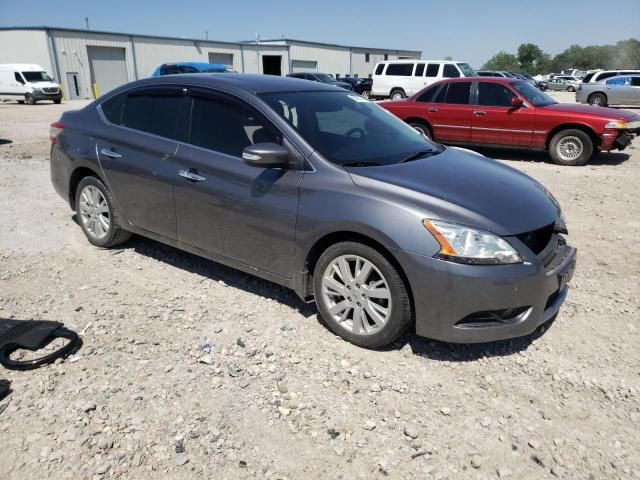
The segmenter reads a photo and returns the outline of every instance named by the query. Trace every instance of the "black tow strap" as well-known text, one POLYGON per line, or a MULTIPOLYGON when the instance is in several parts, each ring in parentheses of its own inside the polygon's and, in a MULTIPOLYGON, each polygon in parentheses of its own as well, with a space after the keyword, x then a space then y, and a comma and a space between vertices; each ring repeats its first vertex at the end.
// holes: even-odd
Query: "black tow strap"
POLYGON ((80 346, 81 341, 76 332, 64 328, 62 323, 50 321, 28 320, 28 321, 4 319, 0 318, 0 364, 8 369, 19 370, 31 370, 50 363, 71 353, 80 346), (57 338, 61 338, 69 340, 63 347, 49 354, 33 359, 21 361, 11 360, 11 354, 20 349, 35 351, 44 348, 57 338))

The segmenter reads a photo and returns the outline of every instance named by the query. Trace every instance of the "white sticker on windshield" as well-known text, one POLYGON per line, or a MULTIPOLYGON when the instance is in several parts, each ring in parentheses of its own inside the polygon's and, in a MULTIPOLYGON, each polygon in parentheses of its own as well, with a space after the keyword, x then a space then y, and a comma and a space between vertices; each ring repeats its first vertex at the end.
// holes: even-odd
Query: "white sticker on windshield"
POLYGON ((364 103, 369 103, 369 100, 357 95, 349 95, 347 96, 357 102, 364 103))

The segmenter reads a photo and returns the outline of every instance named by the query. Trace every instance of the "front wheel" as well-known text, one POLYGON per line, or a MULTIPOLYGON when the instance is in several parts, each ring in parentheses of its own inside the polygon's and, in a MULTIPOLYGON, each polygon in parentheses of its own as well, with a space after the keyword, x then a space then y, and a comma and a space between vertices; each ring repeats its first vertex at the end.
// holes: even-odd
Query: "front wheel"
POLYGON ((370 99, 371 97, 371 91, 369 90, 364 90, 361 94, 361 96, 367 99, 370 99))
POLYGON ((588 134, 581 130, 573 129, 569 129, 558 132, 552 139, 549 146, 549 152, 552 159, 556 164, 567 166, 576 166, 586 164, 593 154, 594 150, 594 143, 592 139, 588 134))
POLYGON ((378 251, 366 245, 355 242, 342 242, 331 246, 320 257, 316 265, 313 278, 315 299, 320 314, 332 331, 344 339, 356 345, 367 348, 377 348, 393 342, 411 326, 413 320, 411 303, 405 283, 392 263, 378 251))
POLYGON ((54 102, 54 104, 61 104, 61 99, 55 99, 54 102))
POLYGON ((111 194, 104 184, 96 177, 89 176, 82 179, 78 185, 76 192, 76 212, 82 229, 90 243, 96 246, 107 248, 126 241, 132 234, 121 227, 119 216, 115 210, 113 199, 111 194))
POLYGON ((26 94, 25 96, 25 100, 27 104, 32 105, 34 105, 36 102, 34 97, 30 94, 26 94))

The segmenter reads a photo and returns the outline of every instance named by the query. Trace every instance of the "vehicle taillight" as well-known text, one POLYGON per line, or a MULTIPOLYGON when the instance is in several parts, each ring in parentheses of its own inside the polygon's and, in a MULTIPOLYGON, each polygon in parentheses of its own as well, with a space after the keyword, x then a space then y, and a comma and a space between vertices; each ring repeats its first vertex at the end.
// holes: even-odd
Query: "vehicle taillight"
POLYGON ((50 138, 52 145, 56 143, 58 135, 62 132, 64 128, 63 124, 59 122, 56 122, 50 125, 50 138))

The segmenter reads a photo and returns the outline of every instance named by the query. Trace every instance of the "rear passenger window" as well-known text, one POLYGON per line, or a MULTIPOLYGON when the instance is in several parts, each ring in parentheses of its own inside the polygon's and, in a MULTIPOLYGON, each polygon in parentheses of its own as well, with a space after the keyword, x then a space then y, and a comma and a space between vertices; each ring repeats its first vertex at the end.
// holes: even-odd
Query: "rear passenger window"
POLYGON ((640 86, 640 77, 631 77, 631 85, 634 86, 640 86))
POLYGON ((458 70, 454 65, 450 64, 445 64, 444 66, 443 73, 443 77, 446 78, 456 78, 461 76, 459 71, 458 70))
POLYGON ((411 76, 413 71, 414 63, 398 63, 396 64, 389 64, 386 71, 386 75, 405 76, 411 76))
MULTIPOLYGON (((422 103, 434 103, 436 97, 441 87, 440 85, 436 86, 428 89, 418 97, 416 101, 422 103)), ((444 100, 444 95, 443 98, 444 100)))
POLYGON ((190 143, 197 146, 241 158, 243 148, 257 143, 277 142, 276 135, 253 113, 242 107, 216 98, 194 97, 192 111, 190 143))
POLYGON ((375 75, 381 75, 384 69, 385 64, 378 64, 375 71, 375 75))
POLYGON ((421 63, 417 64, 414 76, 419 76, 419 77, 423 76, 424 71, 425 67, 425 64, 421 63))
POLYGON ((454 83, 450 83, 447 91, 446 100, 447 104, 469 104, 469 99, 471 84, 470 82, 456 82, 454 83))
POLYGON ((176 91, 175 93, 165 92, 152 93, 148 92, 132 93, 125 100, 121 124, 126 127, 172 139, 179 139, 178 124, 185 124, 181 121, 182 107, 186 98, 176 91))
POLYGON ((483 106, 504 107, 511 107, 511 99, 516 95, 504 86, 496 83, 480 82, 478 86, 478 104, 483 106))
POLYGON ((122 115, 124 104, 127 94, 121 94, 110 98, 101 104, 101 109, 108 121, 116 125, 120 125, 122 121, 122 115))
POLYGON ((441 64, 428 64, 426 71, 426 77, 437 77, 440 65, 441 64))

